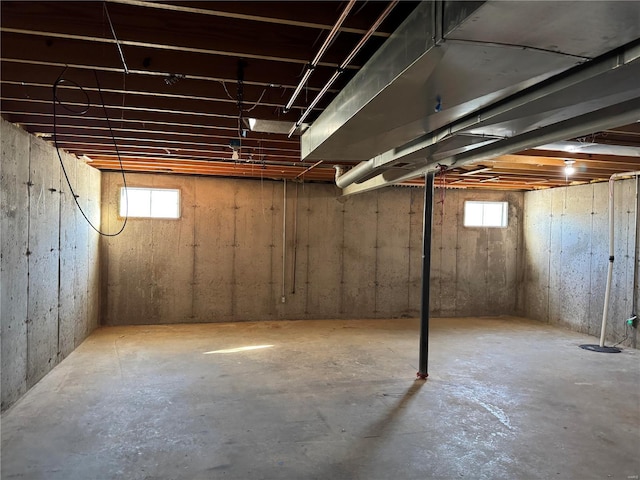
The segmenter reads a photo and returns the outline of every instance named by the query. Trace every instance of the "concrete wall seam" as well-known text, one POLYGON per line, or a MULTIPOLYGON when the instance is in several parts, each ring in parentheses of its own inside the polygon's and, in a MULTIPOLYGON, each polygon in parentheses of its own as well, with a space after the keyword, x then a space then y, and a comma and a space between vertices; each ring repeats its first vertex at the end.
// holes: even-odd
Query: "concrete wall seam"
MULTIPOLYGON (((525 193, 524 240, 526 271, 521 293, 524 297, 524 314, 529 317, 595 336, 600 334, 608 258, 608 183, 602 183, 566 187, 525 193)), ((636 205, 635 180, 621 180, 616 183, 615 212, 615 251, 614 276, 606 339, 609 344, 624 340, 623 345, 637 347, 637 330, 625 327, 625 321, 632 313, 634 295, 637 299, 639 294, 633 283, 635 264, 635 240, 637 233, 633 229, 636 205)))
MULTIPOLYGON (((214 322, 254 320, 338 318, 384 318, 419 315, 423 190, 398 186, 338 201, 336 186, 324 184, 299 184, 298 189, 296 238, 293 234, 295 188, 287 188, 287 212, 286 263, 285 282, 292 287, 295 275, 295 293, 287 292, 285 303, 281 303, 283 186, 283 181, 211 178, 146 174, 130 174, 131 184, 182 189, 182 218, 176 221, 133 219, 123 235, 114 239, 103 239, 103 322, 108 325, 151 323, 214 322), (292 245, 298 246, 295 264, 292 245)), ((432 276, 432 314, 440 316, 515 314, 516 310, 520 229, 524 195, 519 192, 475 192, 448 190, 445 195, 446 209, 438 222, 432 254, 435 267, 432 276), (465 199, 509 200, 511 221, 507 229, 468 229, 462 225, 461 209, 465 199), (495 274, 484 271, 489 264, 497 270, 495 274)), ((118 174, 103 174, 103 225, 117 223, 118 174)))
MULTIPOLYGON (((75 204, 66 184, 62 182, 59 160, 52 146, 2 119, 1 126, 2 160, 2 206, 0 210, 0 221, 2 229, 1 268, 2 380, 2 410, 8 408, 78 346, 98 324, 99 284, 98 247, 97 234, 89 232, 89 227, 77 213, 75 204)), ((64 152, 63 159, 76 186, 83 206, 94 221, 100 219, 100 172, 64 152)))

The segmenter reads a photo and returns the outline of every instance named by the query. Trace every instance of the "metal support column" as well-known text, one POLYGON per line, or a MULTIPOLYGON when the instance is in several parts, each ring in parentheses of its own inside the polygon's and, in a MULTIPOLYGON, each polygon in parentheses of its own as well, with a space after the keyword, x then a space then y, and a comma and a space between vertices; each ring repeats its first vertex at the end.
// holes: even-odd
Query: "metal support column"
POLYGON ((421 379, 426 379, 428 375, 428 350, 429 328, 430 283, 431 245, 433 213, 434 185, 434 180, 435 172, 425 173, 424 213, 423 224, 423 243, 422 266, 422 285, 421 308, 420 346, 419 353, 419 370, 416 376, 421 379))

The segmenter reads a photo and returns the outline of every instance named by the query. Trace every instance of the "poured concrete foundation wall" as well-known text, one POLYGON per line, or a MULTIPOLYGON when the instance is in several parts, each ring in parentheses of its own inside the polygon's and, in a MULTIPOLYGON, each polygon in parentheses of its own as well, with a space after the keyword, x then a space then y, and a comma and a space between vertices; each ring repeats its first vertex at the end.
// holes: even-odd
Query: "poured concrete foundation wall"
MULTIPOLYGON (((99 323, 99 239, 82 218, 61 175, 61 170, 55 150, 49 144, 2 120, 1 125, 1 201, 0 218, 2 235, 1 246, 1 383, 2 409, 7 408, 80 344, 99 323)), ((63 154, 65 165, 80 202, 88 215, 97 224, 100 220, 100 172, 79 161, 73 156, 63 154)))
MULTIPOLYGON (((525 193, 524 241, 525 253, 525 280, 521 286, 525 316, 596 336, 600 335, 609 254, 608 215, 608 185, 607 182, 525 193)), ((621 341, 628 334, 628 338, 623 344, 636 346, 637 330, 625 327, 625 321, 633 312, 633 298, 639 294, 634 286, 635 238, 636 187, 635 180, 616 181, 615 210, 615 259, 606 339, 609 344, 621 341)))
MULTIPOLYGON (((149 323, 210 322, 280 319, 362 318, 417 316, 420 308, 423 198, 423 188, 389 188, 339 201, 334 185, 287 183, 287 221, 283 303, 282 233, 283 229, 283 182, 140 174, 128 175, 128 185, 180 189, 182 193, 182 217, 178 220, 131 219, 122 236, 102 239, 103 322, 114 325, 149 323)), ((435 209, 432 288, 432 312, 437 315, 484 315, 515 313, 521 264, 519 251, 523 198, 522 193, 447 191, 442 202, 435 209), (461 226, 464 199, 510 200, 509 229, 472 229, 461 226)), ((107 172, 103 176, 103 226, 109 231, 119 228, 122 220, 117 216, 121 175, 107 172)))

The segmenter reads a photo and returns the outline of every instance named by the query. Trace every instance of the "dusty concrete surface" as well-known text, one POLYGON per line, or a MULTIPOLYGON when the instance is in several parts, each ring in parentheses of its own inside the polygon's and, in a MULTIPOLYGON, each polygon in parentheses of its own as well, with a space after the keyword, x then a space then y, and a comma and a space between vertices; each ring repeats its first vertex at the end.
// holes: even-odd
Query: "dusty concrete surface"
POLYGON ((507 317, 478 319, 465 318, 433 320, 430 375, 426 383, 415 381, 418 321, 413 320, 306 321, 115 327, 99 329, 2 417, 2 478, 62 480, 108 479, 423 479, 427 478, 518 479, 631 479, 640 474, 640 385, 639 352, 633 349, 610 355, 579 350, 578 344, 595 342, 595 338, 531 321, 507 317), (214 352, 250 346, 263 348, 242 351, 214 352))
MULTIPOLYGON (((524 238, 525 277, 521 284, 524 313, 527 317, 545 321, 596 336, 600 336, 609 253, 608 218, 608 183, 595 184, 560 188, 525 193, 524 238)), ((640 293, 634 286, 635 231, 634 226, 636 206, 635 180, 616 181, 615 200, 615 258, 606 341, 614 344, 625 338, 624 345, 637 346, 638 329, 626 327, 625 320, 634 315, 634 294, 637 302, 640 293)))
MULTIPOLYGON (((417 316, 420 305, 423 202, 423 188, 389 188, 339 201, 335 185, 288 183, 286 206, 287 218, 285 277, 285 300, 282 304, 282 231, 284 207, 283 182, 143 174, 129 174, 128 185, 180 189, 182 193, 182 216, 179 220, 131 219, 123 236, 102 239, 103 323, 111 325, 138 324, 151 321, 156 324, 257 320, 417 316)), ((488 192, 438 191, 434 222, 434 241, 432 251, 432 310, 435 315, 447 316, 515 314, 522 268, 521 242, 523 194, 519 192, 488 192), (509 227, 504 229, 464 228, 462 215, 465 200, 509 200, 509 227)), ((123 221, 117 216, 121 178, 116 172, 103 174, 103 225, 108 229, 116 229, 123 221)))
MULTIPOLYGON (((2 378, 2 409, 6 408, 71 352, 98 325, 99 289, 98 238, 80 215, 67 186, 61 178, 60 165, 54 147, 3 120, 1 124, 2 165, 0 221, 2 233, 0 268, 1 272, 2 378)), ((100 172, 79 161, 73 156, 63 153, 63 158, 80 203, 97 226, 100 221, 100 172)))

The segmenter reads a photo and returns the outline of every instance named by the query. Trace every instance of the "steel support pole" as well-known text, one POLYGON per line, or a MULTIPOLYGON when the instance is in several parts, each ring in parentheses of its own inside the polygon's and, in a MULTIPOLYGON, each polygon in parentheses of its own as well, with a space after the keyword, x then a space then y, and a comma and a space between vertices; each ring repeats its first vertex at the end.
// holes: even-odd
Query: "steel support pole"
POLYGON ((432 223, 433 217, 434 181, 434 172, 430 172, 425 175, 424 209, 423 228, 422 278, 421 313, 420 342, 419 355, 419 370, 417 373, 417 377, 425 380, 428 376, 428 356, 429 322, 430 286, 432 223))

